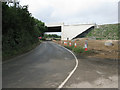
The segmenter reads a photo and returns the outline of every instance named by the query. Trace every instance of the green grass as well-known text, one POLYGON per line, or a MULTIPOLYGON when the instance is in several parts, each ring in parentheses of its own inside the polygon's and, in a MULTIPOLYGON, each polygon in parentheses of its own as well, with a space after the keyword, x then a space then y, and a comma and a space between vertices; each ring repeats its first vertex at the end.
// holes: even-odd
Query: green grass
POLYGON ((72 50, 76 53, 84 53, 85 52, 84 48, 77 46, 78 47, 74 47, 72 50))
POLYGON ((74 45, 70 46, 63 46, 65 47, 76 53, 91 53, 91 51, 90 50, 86 51, 85 50, 84 48, 79 46, 75 47, 74 46, 74 45))
POLYGON ((95 29, 88 33, 86 37, 88 38, 91 37, 96 37, 97 40, 101 40, 105 39, 110 40, 118 40, 119 38, 118 24, 107 24, 105 25, 99 25, 99 28, 95 28, 95 29))
POLYGON ((21 55, 30 51, 40 44, 42 41, 39 41, 39 42, 32 45, 21 48, 12 50, 2 51, 2 60, 5 61, 15 57, 19 55, 21 55))
POLYGON ((63 46, 71 50, 74 48, 74 45, 70 46, 63 46))

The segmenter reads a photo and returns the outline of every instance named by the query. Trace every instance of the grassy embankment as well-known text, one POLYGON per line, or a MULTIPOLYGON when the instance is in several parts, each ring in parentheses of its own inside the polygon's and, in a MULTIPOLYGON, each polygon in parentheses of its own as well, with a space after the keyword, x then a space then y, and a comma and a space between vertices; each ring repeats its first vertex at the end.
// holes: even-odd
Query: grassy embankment
POLYGON ((85 36, 88 38, 90 37, 94 37, 98 40, 104 40, 102 39, 109 40, 119 40, 119 35, 118 24, 106 24, 104 25, 98 25, 98 28, 96 28, 87 34, 89 35, 85 36))

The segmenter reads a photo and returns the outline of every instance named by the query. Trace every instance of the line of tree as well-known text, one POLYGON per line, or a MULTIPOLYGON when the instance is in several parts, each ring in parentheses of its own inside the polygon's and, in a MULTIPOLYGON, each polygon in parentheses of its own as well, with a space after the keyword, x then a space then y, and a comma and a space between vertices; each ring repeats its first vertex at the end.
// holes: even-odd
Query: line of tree
POLYGON ((47 38, 60 38, 62 37, 56 34, 45 34, 44 37, 47 38))
POLYGON ((20 49, 27 47, 39 42, 38 36, 43 36, 44 33, 47 28, 46 28, 45 24, 41 21, 32 17, 31 13, 29 13, 28 8, 28 6, 20 6, 22 5, 15 6, 17 5, 13 6, 9 6, 6 2, 3 2, 2 5, 2 46, 3 54, 4 56, 2 57, 9 55, 7 54, 12 54, 12 51, 16 51, 16 52, 20 49))

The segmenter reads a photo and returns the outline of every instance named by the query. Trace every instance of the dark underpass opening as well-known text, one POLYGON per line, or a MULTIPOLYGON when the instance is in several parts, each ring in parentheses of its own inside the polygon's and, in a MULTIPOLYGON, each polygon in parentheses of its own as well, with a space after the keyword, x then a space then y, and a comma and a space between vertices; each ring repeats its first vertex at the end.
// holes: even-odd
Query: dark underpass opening
POLYGON ((61 32, 61 26, 58 26, 54 27, 48 27, 47 31, 45 32, 61 32))
POLYGON ((44 35, 47 41, 54 40, 61 40, 61 33, 62 29, 61 31, 61 26, 54 26, 52 27, 47 27, 47 31, 45 33, 45 35, 44 35))

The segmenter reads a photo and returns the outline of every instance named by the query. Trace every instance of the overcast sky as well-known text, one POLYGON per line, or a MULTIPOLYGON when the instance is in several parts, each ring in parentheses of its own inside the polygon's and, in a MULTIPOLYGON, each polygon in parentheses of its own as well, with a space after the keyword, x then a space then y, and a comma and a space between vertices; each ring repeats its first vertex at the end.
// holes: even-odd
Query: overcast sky
POLYGON ((27 5, 29 6, 29 10, 32 15, 33 16, 38 19, 46 23, 59 23, 64 22, 66 24, 75 24, 79 23, 80 24, 87 23, 91 23, 104 24, 117 23, 118 21, 118 4, 119 0, 20 0, 20 3, 23 7, 23 5, 27 5))

